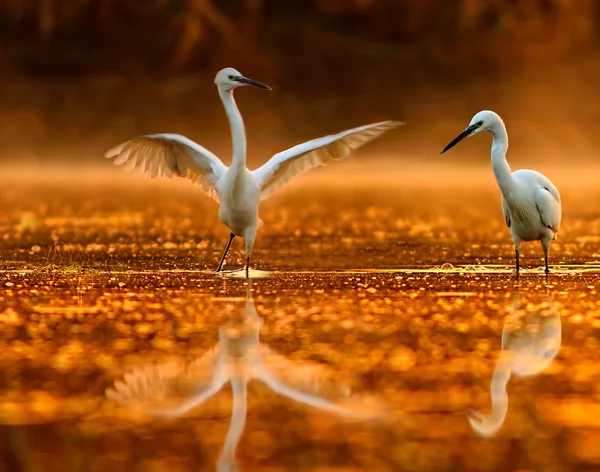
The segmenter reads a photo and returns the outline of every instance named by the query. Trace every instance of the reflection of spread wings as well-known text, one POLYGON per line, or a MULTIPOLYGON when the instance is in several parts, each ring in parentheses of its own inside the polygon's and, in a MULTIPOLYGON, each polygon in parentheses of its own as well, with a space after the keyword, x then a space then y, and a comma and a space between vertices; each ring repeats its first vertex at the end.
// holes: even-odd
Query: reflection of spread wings
POLYGON ((219 332, 220 343, 197 360, 187 364, 175 361, 161 364, 150 364, 126 374, 123 380, 115 382, 114 389, 108 389, 106 395, 119 403, 129 405, 136 404, 141 406, 145 412, 158 416, 176 417, 184 414, 217 393, 226 382, 230 382, 233 398, 231 422, 218 462, 218 470, 233 470, 235 459, 235 451, 245 426, 247 411, 247 382, 253 378, 262 381, 275 392, 301 403, 356 419, 371 420, 383 417, 382 405, 377 398, 365 396, 351 398, 349 385, 333 368, 314 362, 289 360, 260 343, 259 331, 261 324, 248 287, 244 321, 222 327, 219 332))
POLYGON ((146 365, 132 370, 124 375, 123 381, 116 381, 113 389, 107 389, 106 396, 121 404, 134 405, 157 415, 177 415, 180 410, 187 410, 201 403, 214 394, 222 387, 227 380, 225 376, 219 374, 217 363, 219 349, 218 345, 209 350, 201 357, 189 363, 174 361, 146 365), (190 399, 194 399, 194 404, 189 407, 190 399))
POLYGON ((275 392, 301 403, 351 417, 380 417, 381 405, 372 397, 352 396, 348 379, 330 367, 316 362, 290 360, 260 343, 259 333, 260 323, 250 290, 247 290, 245 320, 229 327, 222 327, 220 331, 220 343, 197 360, 187 364, 175 361, 161 364, 152 364, 125 374, 123 381, 116 381, 113 389, 107 390, 107 396, 121 403, 137 403, 152 415, 179 416, 202 403, 220 390, 227 381, 231 382, 235 398, 236 388, 245 395, 246 383, 252 378, 262 381, 275 392))
POLYGON ((290 360, 267 347, 262 344, 261 349, 261 364, 256 367, 257 377, 272 387, 276 382, 280 389, 284 389, 289 392, 293 390, 300 394, 315 395, 335 401, 350 398, 351 390, 348 380, 329 366, 315 362, 290 360))
POLYGON ((301 403, 320 409, 333 412, 345 417, 366 420, 374 420, 387 417, 390 413, 376 396, 361 394, 353 394, 351 386, 351 377, 342 374, 329 366, 315 362, 307 361, 290 360, 266 347, 261 345, 261 361, 254 369, 254 377, 260 380, 270 387, 275 392, 301 403))

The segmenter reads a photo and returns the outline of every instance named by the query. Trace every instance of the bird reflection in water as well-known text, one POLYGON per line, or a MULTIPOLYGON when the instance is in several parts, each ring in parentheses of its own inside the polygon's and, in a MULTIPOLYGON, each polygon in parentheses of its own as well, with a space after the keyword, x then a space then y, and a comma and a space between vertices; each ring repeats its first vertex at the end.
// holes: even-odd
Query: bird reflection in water
POLYGON ((560 349, 562 340, 561 318, 548 294, 544 303, 522 309, 518 290, 514 297, 512 310, 506 319, 502 333, 501 352, 492 376, 491 385, 492 412, 487 414, 472 411, 469 415, 469 421, 474 431, 483 436, 494 436, 504 423, 508 408, 508 397, 506 389, 507 384, 512 374, 522 377, 531 377, 539 374, 549 367, 560 349))
POLYGON ((138 405, 148 414, 166 418, 175 418, 185 414, 219 392, 227 382, 231 383, 233 402, 231 421, 217 465, 218 471, 236 470, 235 463, 236 448, 245 428, 247 412, 247 384, 253 378, 260 380, 277 393, 301 403, 346 417, 361 420, 378 420, 385 416, 376 397, 353 395, 348 382, 340 381, 338 372, 320 363, 290 360, 272 350, 260 342, 259 335, 262 322, 257 313, 249 284, 246 296, 245 314, 242 319, 234 320, 219 329, 219 343, 198 359, 186 365, 184 361, 159 364, 149 364, 139 368, 135 368, 105 392, 108 397, 125 406, 138 405))

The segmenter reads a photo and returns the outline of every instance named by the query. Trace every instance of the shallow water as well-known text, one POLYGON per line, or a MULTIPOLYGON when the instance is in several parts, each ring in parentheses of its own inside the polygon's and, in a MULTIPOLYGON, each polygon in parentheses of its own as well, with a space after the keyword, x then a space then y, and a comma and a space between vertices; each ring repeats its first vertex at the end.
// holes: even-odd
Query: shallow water
MULTIPOLYGON (((228 236, 216 217, 216 206, 191 185, 157 184, 118 174, 95 173, 66 178, 60 174, 3 176, 2 189, 0 292, 0 454, 6 471, 94 471, 109 467, 114 471, 284 470, 539 471, 600 469, 600 298, 597 291, 600 266, 600 214, 596 204, 600 190, 557 182, 564 198, 564 226, 551 251, 551 276, 545 280, 540 247, 532 242, 524 247, 520 282, 514 281, 512 246, 499 209, 498 193, 488 168, 485 182, 466 178, 457 191, 451 182, 421 182, 396 176, 377 186, 345 173, 302 182, 263 204, 260 215, 265 224, 258 236, 250 281, 240 271, 218 276, 212 274, 228 236)), ((242 245, 236 241, 227 269, 236 269, 243 262, 242 245)))

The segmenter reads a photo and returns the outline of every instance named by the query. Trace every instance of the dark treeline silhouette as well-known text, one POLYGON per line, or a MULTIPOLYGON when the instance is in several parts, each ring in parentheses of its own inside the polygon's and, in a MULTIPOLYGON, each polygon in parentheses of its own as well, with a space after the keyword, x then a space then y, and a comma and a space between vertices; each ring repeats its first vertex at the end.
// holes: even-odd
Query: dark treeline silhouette
POLYGON ((340 50, 364 50, 366 54, 411 54, 417 51, 425 65, 444 67, 452 57, 452 63, 480 63, 491 59, 515 62, 531 59, 555 58, 594 47, 598 40, 597 21, 600 16, 600 3, 590 0, 568 2, 556 0, 195 0, 4 0, 0 5, 0 59, 3 70, 31 76, 68 76, 105 72, 174 74, 214 68, 222 57, 233 51, 242 54, 258 68, 280 69, 282 61, 298 54, 311 54, 315 45, 340 50))
POLYGON ((392 118, 410 122, 403 136, 389 149, 393 159, 438 155, 441 146, 479 109, 494 109, 510 123, 511 149, 530 153, 532 158, 545 159, 565 153, 593 158, 600 119, 595 98, 600 69, 598 57, 600 2, 553 0, 1 0, 0 5, 0 138, 4 144, 0 160, 11 161, 11 154, 42 161, 54 158, 97 161, 97 157, 117 141, 140 134, 170 130, 185 134, 217 152, 228 153, 230 144, 226 120, 212 81, 217 69, 232 65, 245 74, 273 86, 273 93, 242 93, 238 95, 251 139, 250 161, 264 162, 263 152, 345 128, 392 118))

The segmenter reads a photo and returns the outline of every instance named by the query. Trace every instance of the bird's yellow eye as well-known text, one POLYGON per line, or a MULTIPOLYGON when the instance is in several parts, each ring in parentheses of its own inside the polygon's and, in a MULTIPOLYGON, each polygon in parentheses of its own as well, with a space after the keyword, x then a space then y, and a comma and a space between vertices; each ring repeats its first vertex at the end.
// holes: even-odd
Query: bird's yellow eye
POLYGON ((235 76, 234 75, 230 75, 228 76, 229 80, 233 80, 231 81, 235 80, 235 76))
POLYGON ((478 123, 477 121, 477 126, 478 128, 482 126, 483 125, 483 121, 479 121, 478 123))

